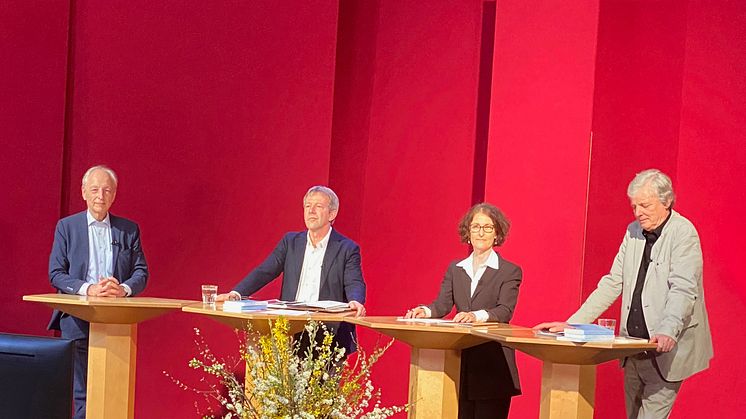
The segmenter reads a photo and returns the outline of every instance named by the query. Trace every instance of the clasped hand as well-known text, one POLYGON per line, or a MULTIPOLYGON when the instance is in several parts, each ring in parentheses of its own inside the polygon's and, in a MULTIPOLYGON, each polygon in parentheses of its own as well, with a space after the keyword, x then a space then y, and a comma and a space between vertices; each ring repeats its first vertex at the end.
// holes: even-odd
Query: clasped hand
POLYGON ((98 283, 90 285, 87 290, 87 295, 91 296, 106 297, 126 297, 126 290, 121 286, 116 278, 112 277, 106 277, 101 279, 100 279, 98 283))

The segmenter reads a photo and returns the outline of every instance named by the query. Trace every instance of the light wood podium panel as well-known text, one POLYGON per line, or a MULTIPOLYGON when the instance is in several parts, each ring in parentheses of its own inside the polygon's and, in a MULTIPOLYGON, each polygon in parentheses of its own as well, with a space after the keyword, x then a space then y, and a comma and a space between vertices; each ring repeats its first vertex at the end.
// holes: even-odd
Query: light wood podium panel
POLYGON ((595 342, 579 343, 560 341, 553 337, 537 336, 533 330, 526 328, 507 329, 487 328, 477 328, 471 332, 475 335, 494 340, 504 345, 526 353, 543 361, 540 415, 541 419, 559 419, 572 418, 593 419, 596 372, 596 365, 605 362, 626 357, 648 350, 654 350, 656 345, 643 340, 630 340, 618 338, 613 342, 595 342))
POLYGON ((134 418, 134 402, 137 338, 137 323, 159 316, 169 311, 178 310, 184 305, 193 303, 195 301, 145 297, 109 298, 50 293, 23 296, 23 300, 42 303, 61 311, 90 322, 88 364, 86 416, 90 419, 105 419, 134 418))
MULTIPOLYGON (((407 417, 420 419, 443 418, 458 418, 458 393, 460 376, 461 350, 489 341, 491 339, 471 334, 473 326, 423 324, 415 321, 400 321, 396 316, 367 316, 358 318, 350 318, 345 321, 369 328, 403 342, 411 346, 409 385, 409 402, 412 406, 407 417)), ((495 323, 490 325, 496 329, 509 329, 516 326, 495 323)))
POLYGON ((272 310, 240 312, 242 313, 222 311, 222 302, 219 302, 214 305, 208 305, 200 303, 195 303, 186 305, 181 308, 183 312, 204 315, 209 317, 214 320, 226 325, 234 329, 246 329, 250 323, 252 330, 262 334, 269 334, 269 320, 274 320, 280 317, 285 317, 288 321, 291 335, 302 331, 309 320, 313 320, 321 322, 340 322, 350 316, 354 316, 354 312, 350 311, 341 313, 327 313, 295 311, 296 315, 282 315, 272 310))

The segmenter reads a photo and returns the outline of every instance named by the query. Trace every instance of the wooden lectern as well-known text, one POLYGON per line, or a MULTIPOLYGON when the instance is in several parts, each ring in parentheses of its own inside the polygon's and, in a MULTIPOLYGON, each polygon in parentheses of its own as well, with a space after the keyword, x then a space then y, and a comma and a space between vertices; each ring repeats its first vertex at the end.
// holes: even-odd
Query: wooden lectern
POLYGON ((189 304, 182 307, 183 312, 205 315, 212 319, 236 329, 245 329, 250 323, 252 330, 262 334, 266 334, 270 333, 268 320, 274 320, 281 316, 287 319, 289 323, 289 333, 292 335, 302 331, 309 320, 315 320, 321 322, 340 322, 347 317, 355 315, 353 311, 338 313, 306 312, 300 311, 278 311, 272 310, 239 312, 228 312, 222 310, 222 303, 219 302, 213 305, 198 303, 189 304), (277 314, 284 312, 293 313, 296 315, 287 315, 277 314))
POLYGON ((503 345, 526 353, 543 361, 540 418, 545 419, 575 418, 592 419, 594 407, 596 365, 608 361, 622 358, 648 350, 654 350, 657 346, 644 340, 635 340, 618 338, 613 342, 595 342, 579 343, 559 341, 555 337, 537 336, 533 330, 526 328, 504 329, 488 328, 472 330, 474 335, 497 341, 503 345))
POLYGON ((115 298, 82 296, 63 294, 39 294, 22 296, 24 301, 39 302, 84 320, 90 322, 86 413, 88 418, 97 419, 134 418, 134 402, 137 336, 137 323, 153 318, 172 310, 176 310, 194 301, 144 297, 115 298))
MULTIPOLYGON (((182 307, 183 312, 205 315, 234 329, 245 329, 250 326, 253 331, 266 335, 270 333, 269 320, 275 320, 281 316, 287 319, 289 324, 289 332, 291 336, 302 331, 310 319, 321 322, 339 322, 348 317, 355 316, 353 311, 338 313, 328 313, 285 310, 270 310, 239 312, 227 312, 222 310, 222 301, 212 305, 200 303, 192 304, 182 307)), ((247 368, 245 383, 245 387, 247 394, 251 392, 247 368)))
MULTIPOLYGON (((394 316, 368 316, 359 318, 350 318, 345 321, 369 328, 408 344, 411 346, 409 389, 409 401, 410 405, 409 418, 429 419, 434 418, 458 418, 458 394, 460 374, 461 350, 486 342, 490 339, 471 334, 472 326, 464 325, 441 325, 399 320, 394 316)), ((497 329, 514 327, 506 324, 491 324, 497 329)))

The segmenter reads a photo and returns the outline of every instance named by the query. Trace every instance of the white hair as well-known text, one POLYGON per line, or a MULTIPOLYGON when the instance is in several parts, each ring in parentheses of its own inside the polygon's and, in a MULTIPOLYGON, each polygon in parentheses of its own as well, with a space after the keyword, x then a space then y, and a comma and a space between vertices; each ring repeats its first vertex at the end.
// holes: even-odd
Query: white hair
POLYGON ((339 200, 335 192, 331 189, 325 186, 319 185, 310 187, 304 196, 303 201, 304 205, 306 200, 310 195, 315 193, 319 193, 323 194, 328 197, 329 201, 329 207, 331 211, 336 211, 339 207, 339 200))
POLYGON ((82 186, 85 186, 89 177, 93 172, 97 170, 101 170, 108 174, 113 181, 115 188, 118 184, 118 179, 116 173, 112 169, 107 166, 103 165, 97 165, 88 169, 85 173, 82 178, 82 186))
POLYGON ((634 178, 630 183, 627 190, 628 197, 631 198, 637 194, 642 188, 649 187, 658 198, 661 203, 671 209, 675 200, 675 194, 673 190, 671 179, 664 173, 657 169, 648 169, 636 174, 634 178))

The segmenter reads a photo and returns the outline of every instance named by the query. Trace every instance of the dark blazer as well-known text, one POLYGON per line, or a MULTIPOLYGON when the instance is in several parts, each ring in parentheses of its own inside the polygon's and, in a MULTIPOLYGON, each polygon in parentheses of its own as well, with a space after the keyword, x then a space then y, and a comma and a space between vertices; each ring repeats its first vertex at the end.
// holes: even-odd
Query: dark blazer
MULTIPOLYGON (((57 223, 49 263, 49 277, 52 284, 59 292, 67 294, 76 294, 86 281, 89 258, 89 243, 86 210, 62 219, 57 223)), ((133 297, 144 290, 149 274, 147 264, 142 250, 138 225, 132 221, 110 214, 112 242, 112 256, 113 276, 131 289, 133 297)), ((55 310, 48 328, 62 331, 64 337, 71 339, 82 339, 88 336, 88 322, 55 310)))
MULTIPOLYGON (((319 299, 346 302, 353 300, 365 304, 366 286, 362 276, 360 251, 358 244, 332 229, 322 264, 319 299)), ((288 301, 295 300, 299 284, 307 240, 307 231, 286 233, 270 255, 232 289, 244 296, 248 296, 256 292, 281 274, 283 274, 280 300, 288 301)), ((335 324, 327 323, 328 327, 336 333, 335 338, 338 344, 346 349, 347 354, 355 351, 355 327, 347 323, 335 324)))
MULTIPOLYGON (((432 317, 438 318, 447 315, 455 305, 458 311, 471 311, 486 310, 489 315, 488 321, 506 323, 511 320, 517 301, 519 287, 522 280, 522 272, 520 267, 504 259, 498 253, 499 269, 487 267, 476 288, 473 296, 470 295, 471 279, 463 268, 456 266, 458 261, 452 262, 448 268, 437 298, 429 307, 432 317)), ((461 396, 473 400, 479 400, 499 398, 521 394, 518 372, 516 367, 514 349, 502 346, 496 342, 489 342, 463 350, 461 357, 461 396)))

